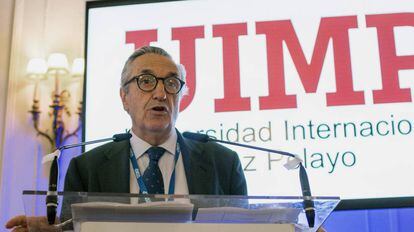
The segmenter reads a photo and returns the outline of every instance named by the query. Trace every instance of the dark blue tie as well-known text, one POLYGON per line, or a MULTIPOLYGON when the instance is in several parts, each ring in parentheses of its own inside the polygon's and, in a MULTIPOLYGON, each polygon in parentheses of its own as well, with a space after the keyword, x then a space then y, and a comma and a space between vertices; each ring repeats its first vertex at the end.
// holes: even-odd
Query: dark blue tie
POLYGON ((159 160, 164 153, 165 149, 161 147, 152 147, 147 150, 147 153, 149 156, 150 161, 148 166, 143 175, 143 179, 146 187, 148 191, 148 194, 164 194, 164 186, 162 174, 159 168, 158 163, 159 160))

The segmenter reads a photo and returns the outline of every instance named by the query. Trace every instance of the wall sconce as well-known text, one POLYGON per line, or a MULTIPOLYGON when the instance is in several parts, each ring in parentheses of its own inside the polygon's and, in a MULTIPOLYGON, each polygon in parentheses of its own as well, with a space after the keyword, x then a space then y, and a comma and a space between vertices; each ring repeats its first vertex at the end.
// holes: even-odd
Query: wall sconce
POLYGON ((78 124, 73 131, 69 131, 65 126, 63 118, 64 113, 70 117, 71 113, 66 104, 67 101, 70 97, 70 92, 67 90, 61 90, 62 79, 68 76, 75 78, 83 77, 84 71, 84 60, 80 58, 75 59, 70 73, 68 61, 65 54, 59 53, 52 53, 48 58, 47 62, 43 59, 37 58, 31 59, 28 64, 26 70, 28 78, 34 80, 35 84, 33 99, 32 109, 29 111, 32 115, 33 124, 37 134, 47 139, 53 147, 57 148, 64 144, 67 139, 73 136, 76 136, 81 127, 82 105, 82 101, 79 102, 76 113, 78 116, 78 124), (52 110, 49 114, 52 118, 52 133, 49 129, 43 130, 39 128, 39 120, 41 112, 40 107, 39 92, 38 87, 41 81, 48 78, 53 78, 54 84, 54 89, 52 93, 52 102, 49 106, 52 110))

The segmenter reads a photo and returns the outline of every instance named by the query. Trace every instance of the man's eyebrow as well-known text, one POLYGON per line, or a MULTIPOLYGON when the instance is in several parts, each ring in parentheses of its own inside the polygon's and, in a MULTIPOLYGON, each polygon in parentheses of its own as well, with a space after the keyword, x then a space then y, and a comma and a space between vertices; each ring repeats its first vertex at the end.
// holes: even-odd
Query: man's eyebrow
MULTIPOLYGON (((145 69, 141 70, 140 74, 151 74, 155 76, 156 76, 154 72, 150 69, 145 69)), ((166 75, 162 77, 178 77, 178 72, 170 72, 166 75)))
POLYGON ((178 77, 178 73, 176 72, 170 72, 164 77, 178 77))
POLYGON ((143 69, 143 71, 142 69, 140 73, 143 74, 154 74, 154 72, 150 69, 143 69))

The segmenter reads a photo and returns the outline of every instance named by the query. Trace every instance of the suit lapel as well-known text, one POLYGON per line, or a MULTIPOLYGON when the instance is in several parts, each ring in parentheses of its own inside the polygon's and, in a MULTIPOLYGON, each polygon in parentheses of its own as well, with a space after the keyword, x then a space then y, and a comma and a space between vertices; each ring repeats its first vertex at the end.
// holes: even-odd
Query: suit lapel
POLYGON ((182 156, 185 170, 189 192, 189 194, 214 194, 215 184, 212 165, 211 157, 204 153, 204 146, 202 143, 196 142, 183 138, 177 130, 178 139, 181 149, 182 156))
POLYGON ((105 159, 98 168, 97 173, 99 179, 100 191, 103 192, 107 192, 130 193, 129 179, 130 181, 129 172, 129 140, 114 143, 109 149, 105 151, 105 159))

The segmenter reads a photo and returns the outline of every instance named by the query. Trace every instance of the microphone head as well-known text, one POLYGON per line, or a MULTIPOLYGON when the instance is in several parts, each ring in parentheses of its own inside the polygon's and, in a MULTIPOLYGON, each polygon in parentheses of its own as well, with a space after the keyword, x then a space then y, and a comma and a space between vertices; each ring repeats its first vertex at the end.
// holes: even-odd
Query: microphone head
POLYGON ((210 137, 208 135, 199 133, 186 132, 185 131, 182 135, 188 139, 194 140, 205 143, 206 141, 207 143, 210 139, 210 137))
POLYGON ((114 142, 119 142, 121 141, 130 139, 132 136, 132 134, 128 132, 129 133, 126 133, 116 134, 112 137, 114 142))

